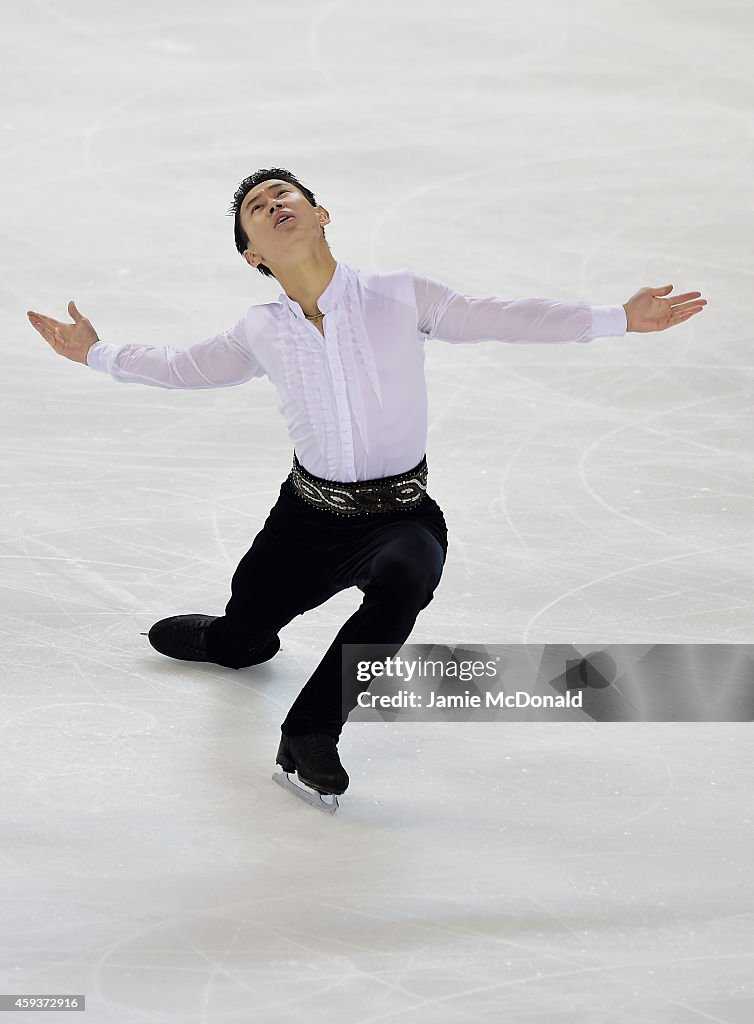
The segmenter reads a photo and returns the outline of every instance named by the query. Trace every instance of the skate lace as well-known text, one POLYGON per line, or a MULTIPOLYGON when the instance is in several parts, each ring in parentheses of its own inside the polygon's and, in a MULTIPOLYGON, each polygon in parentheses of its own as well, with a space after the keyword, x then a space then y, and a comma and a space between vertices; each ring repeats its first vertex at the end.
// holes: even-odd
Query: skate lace
POLYGON ((340 767, 340 763, 334 739, 326 734, 308 734, 304 740, 305 755, 324 759, 340 767))

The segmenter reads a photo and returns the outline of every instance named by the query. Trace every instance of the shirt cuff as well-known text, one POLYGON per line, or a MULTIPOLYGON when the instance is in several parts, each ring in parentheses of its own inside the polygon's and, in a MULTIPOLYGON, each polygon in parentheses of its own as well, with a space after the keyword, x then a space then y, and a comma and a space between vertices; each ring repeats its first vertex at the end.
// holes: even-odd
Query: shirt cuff
POLYGON ((110 368, 113 359, 120 346, 107 344, 99 341, 89 348, 87 355, 87 365, 91 368, 100 372, 110 373, 110 368))
POLYGON ((592 338, 626 335, 627 330, 627 320, 625 310, 622 305, 613 305, 611 306, 592 306, 592 338))

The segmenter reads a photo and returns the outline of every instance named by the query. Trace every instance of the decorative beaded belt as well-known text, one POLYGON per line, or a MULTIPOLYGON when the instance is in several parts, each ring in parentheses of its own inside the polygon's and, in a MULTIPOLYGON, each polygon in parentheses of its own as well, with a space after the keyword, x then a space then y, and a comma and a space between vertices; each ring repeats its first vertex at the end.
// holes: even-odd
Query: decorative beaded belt
POLYGON ((294 451, 293 468, 289 477, 290 482, 299 496, 312 506, 345 515, 354 515, 367 513, 378 514, 418 505, 426 495, 428 472, 426 454, 415 468, 398 475, 364 481, 348 482, 329 481, 312 475, 301 466, 294 451))

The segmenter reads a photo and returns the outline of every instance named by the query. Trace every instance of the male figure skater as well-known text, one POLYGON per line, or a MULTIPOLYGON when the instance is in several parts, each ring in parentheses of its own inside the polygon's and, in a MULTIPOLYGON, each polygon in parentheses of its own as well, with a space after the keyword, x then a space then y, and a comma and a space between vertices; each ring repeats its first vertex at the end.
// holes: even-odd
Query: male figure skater
POLYGON ((344 623, 283 721, 277 763, 320 794, 343 794, 350 780, 338 757, 337 740, 361 689, 341 667, 341 645, 381 645, 381 657, 396 654, 410 634, 419 612, 429 604, 442 574, 447 551, 447 532, 442 510, 427 492, 427 400, 424 366, 424 341, 437 338, 454 344, 493 340, 515 343, 588 342, 596 338, 662 330, 689 319, 706 305, 699 291, 669 297, 672 286, 642 288, 625 305, 598 306, 540 298, 510 299, 473 297, 407 269, 383 273, 362 270, 334 259, 323 231, 331 216, 310 190, 285 168, 260 169, 240 183, 232 202, 236 247, 248 264, 281 284, 279 301, 251 306, 232 328, 185 349, 104 343, 72 300, 67 307, 73 323, 65 323, 29 310, 29 321, 56 352, 119 380, 166 388, 229 387, 266 375, 277 388, 293 449, 293 466, 266 521, 232 576, 231 594, 223 615, 181 614, 154 623, 148 635, 153 648, 165 655, 183 660, 208 661, 239 670, 271 659, 280 647, 279 632, 289 621, 346 588, 357 586, 365 596, 358 610, 344 623))

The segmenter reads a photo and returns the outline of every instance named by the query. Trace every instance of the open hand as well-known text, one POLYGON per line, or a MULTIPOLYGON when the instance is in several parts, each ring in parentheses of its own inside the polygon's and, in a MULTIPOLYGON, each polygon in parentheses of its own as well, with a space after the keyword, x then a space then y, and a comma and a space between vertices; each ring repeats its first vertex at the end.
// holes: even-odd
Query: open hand
POLYGON ((75 361, 86 364, 89 348, 99 340, 95 330, 88 319, 84 318, 78 310, 73 300, 68 303, 68 311, 74 322, 65 323, 32 311, 26 311, 31 324, 51 346, 57 353, 75 361))
POLYGON ((627 332, 649 332, 660 331, 681 323, 702 310, 707 303, 701 296, 701 292, 693 292, 670 297, 668 293, 672 290, 673 284, 660 288, 645 287, 635 294, 624 306, 627 319, 627 332))

